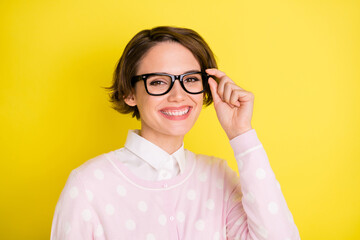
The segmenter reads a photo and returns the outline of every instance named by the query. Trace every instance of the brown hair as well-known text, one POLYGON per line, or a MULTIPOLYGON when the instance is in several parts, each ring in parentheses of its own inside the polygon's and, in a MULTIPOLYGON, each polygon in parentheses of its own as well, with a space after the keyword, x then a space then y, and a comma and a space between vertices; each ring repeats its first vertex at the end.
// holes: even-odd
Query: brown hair
MULTIPOLYGON (((140 114, 137 106, 130 106, 125 103, 124 99, 130 95, 133 91, 131 83, 132 77, 136 75, 138 66, 142 58, 152 47, 161 42, 171 41, 179 43, 191 51, 199 63, 202 71, 208 68, 217 68, 216 60, 210 48, 201 36, 195 31, 190 29, 165 26, 162 26, 147 30, 142 30, 134 36, 126 46, 122 55, 118 62, 113 75, 113 81, 112 86, 107 88, 110 92, 109 97, 114 109, 121 113, 132 113, 132 117, 140 118, 140 114)), ((208 84, 206 84, 204 94, 204 105, 209 106, 212 102, 212 96, 208 84)))

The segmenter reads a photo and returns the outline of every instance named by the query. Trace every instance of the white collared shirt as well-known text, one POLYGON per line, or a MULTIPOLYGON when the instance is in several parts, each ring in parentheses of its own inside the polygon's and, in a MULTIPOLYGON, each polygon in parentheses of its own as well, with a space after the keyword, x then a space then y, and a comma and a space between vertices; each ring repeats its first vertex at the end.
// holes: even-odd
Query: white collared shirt
POLYGON ((186 161, 184 148, 184 144, 175 152, 173 154, 169 154, 158 146, 147 140, 139 135, 139 130, 129 130, 124 148, 116 150, 118 158, 133 174, 142 179, 156 181, 173 178, 175 176, 184 172, 186 161))

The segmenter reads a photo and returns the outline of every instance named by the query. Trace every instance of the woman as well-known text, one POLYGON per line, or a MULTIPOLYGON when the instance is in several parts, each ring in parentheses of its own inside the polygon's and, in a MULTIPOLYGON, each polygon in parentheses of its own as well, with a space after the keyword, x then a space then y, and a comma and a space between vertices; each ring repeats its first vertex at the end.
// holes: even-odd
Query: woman
POLYGON ((51 235, 52 239, 210 239, 272 239, 276 240, 299 239, 299 234, 271 168, 265 151, 251 125, 254 97, 252 93, 242 89, 217 68, 213 54, 207 44, 197 33, 190 29, 167 27, 159 27, 139 32, 127 45, 115 71, 111 97, 115 109, 122 113, 131 113, 141 121, 141 130, 130 130, 124 147, 93 158, 71 172, 57 205, 54 216, 51 235), (200 113, 203 105, 208 105, 213 101, 219 122, 227 135, 236 157, 240 177, 221 159, 192 153, 184 148, 183 143, 184 135, 192 128, 200 113))

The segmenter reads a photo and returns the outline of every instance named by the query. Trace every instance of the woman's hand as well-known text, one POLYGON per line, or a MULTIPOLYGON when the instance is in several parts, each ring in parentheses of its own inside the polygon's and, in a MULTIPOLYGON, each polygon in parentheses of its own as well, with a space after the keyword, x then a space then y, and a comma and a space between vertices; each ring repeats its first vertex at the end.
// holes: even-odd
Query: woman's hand
POLYGON ((253 110, 254 101, 254 97, 253 93, 244 90, 238 86, 224 73, 218 69, 212 68, 205 71, 210 75, 214 76, 219 79, 219 85, 211 76, 208 81, 210 86, 211 93, 213 98, 215 110, 220 123, 227 135, 230 140, 239 135, 247 131, 252 129, 251 122, 253 110))

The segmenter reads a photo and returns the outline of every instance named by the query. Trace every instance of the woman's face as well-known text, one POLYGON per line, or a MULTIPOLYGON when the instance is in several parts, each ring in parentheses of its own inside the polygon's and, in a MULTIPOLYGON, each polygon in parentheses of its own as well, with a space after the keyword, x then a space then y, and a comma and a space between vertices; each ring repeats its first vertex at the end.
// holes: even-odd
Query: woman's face
MULTIPOLYGON (((200 114, 203 104, 203 93, 199 94, 187 94, 181 86, 179 81, 175 81, 171 91, 164 95, 158 96, 152 96, 147 94, 143 81, 138 81, 135 86, 135 93, 132 98, 125 99, 127 103, 132 106, 137 105, 140 113, 141 125, 141 136, 160 137, 160 135, 177 136, 184 136, 192 127, 200 114)), ((161 42, 150 49, 145 55, 141 61, 138 68, 137 75, 159 72, 179 75, 189 71, 201 71, 200 65, 191 52, 179 43, 171 42, 161 42)))

